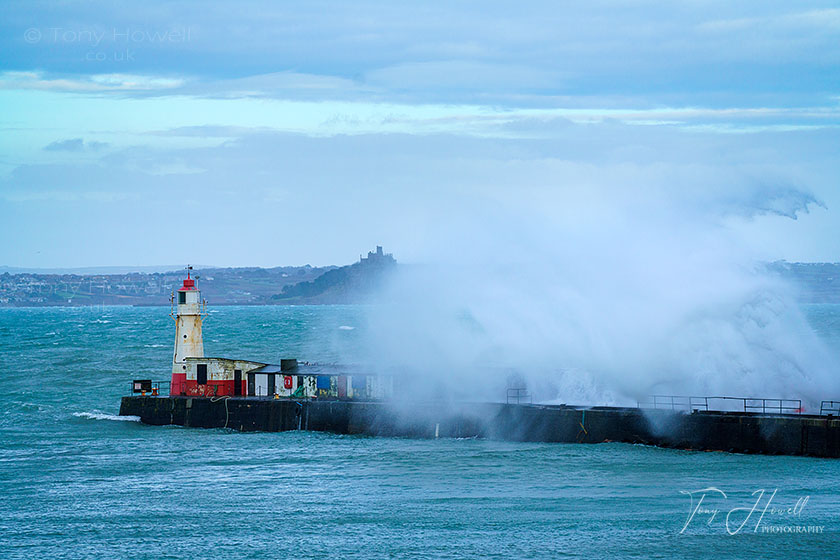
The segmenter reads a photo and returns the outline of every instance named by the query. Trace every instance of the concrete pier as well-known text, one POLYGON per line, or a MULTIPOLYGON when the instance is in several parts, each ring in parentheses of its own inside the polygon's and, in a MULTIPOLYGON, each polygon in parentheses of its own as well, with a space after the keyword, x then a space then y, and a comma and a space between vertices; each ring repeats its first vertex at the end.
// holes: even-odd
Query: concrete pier
POLYGON ((690 413, 634 408, 553 406, 489 403, 401 403, 341 401, 280 400, 245 397, 204 398, 132 396, 122 398, 120 414, 138 416, 145 424, 232 429, 242 431, 275 431, 306 430, 338 433, 425 438, 446 437, 478 437, 503 440, 568 443, 626 442, 685 449, 840 458, 840 418, 833 416, 702 411, 690 413))

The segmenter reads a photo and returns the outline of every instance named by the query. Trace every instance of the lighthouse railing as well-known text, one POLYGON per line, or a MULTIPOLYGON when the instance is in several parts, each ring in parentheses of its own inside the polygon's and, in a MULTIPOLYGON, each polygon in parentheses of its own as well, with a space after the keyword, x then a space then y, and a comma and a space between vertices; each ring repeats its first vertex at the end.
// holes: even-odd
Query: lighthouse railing
POLYGON ((139 393, 142 396, 169 396, 170 381, 153 381, 148 385, 138 386, 138 380, 130 381, 128 392, 126 396, 134 396, 139 393))

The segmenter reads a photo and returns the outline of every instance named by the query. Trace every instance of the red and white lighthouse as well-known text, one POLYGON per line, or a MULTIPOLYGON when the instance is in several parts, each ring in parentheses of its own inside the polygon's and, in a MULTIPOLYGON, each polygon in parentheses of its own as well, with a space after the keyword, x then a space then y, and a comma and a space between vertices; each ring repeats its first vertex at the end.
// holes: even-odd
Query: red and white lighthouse
POLYGON ((187 266, 187 278, 183 281, 183 285, 173 294, 174 316, 176 328, 170 391, 170 395, 179 395, 186 394, 187 375, 188 365, 185 358, 192 357, 204 357, 204 352, 202 330, 202 304, 200 293, 195 284, 195 280, 190 277, 190 271, 193 267, 187 266))

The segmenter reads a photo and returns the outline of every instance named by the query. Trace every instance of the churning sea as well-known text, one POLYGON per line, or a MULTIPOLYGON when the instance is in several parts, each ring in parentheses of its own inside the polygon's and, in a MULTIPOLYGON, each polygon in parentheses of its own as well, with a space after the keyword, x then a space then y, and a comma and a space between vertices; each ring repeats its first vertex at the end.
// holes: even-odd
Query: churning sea
MULTIPOLYGON (((573 445, 442 439, 426 440, 340 436, 320 433, 255 433, 149 426, 117 416, 119 401, 133 378, 167 379, 174 329, 166 308, 86 308, 0 309, 0 558, 483 558, 793 558, 840 559, 840 460, 679 451, 624 444, 573 445)), ((231 355, 274 361, 282 355, 329 362, 350 354, 359 341, 363 310, 352 306, 315 307, 215 307, 205 324, 205 349, 209 355, 231 355)), ((833 345, 840 344, 840 306, 820 305, 805 310, 817 331, 833 345)))

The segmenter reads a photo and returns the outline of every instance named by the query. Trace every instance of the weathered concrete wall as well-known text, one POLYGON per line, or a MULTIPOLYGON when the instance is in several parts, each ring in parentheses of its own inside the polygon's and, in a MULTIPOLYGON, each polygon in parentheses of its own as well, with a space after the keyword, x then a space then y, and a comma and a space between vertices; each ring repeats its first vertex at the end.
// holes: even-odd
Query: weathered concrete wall
POLYGON ((427 438, 442 437, 483 437, 502 440, 571 443, 595 443, 609 441, 646 444, 686 449, 719 450, 732 452, 840 457, 840 419, 833 417, 707 412, 685 414, 668 411, 604 407, 589 408, 485 403, 394 403, 338 401, 304 401, 245 398, 123 397, 119 414, 139 416, 144 423, 155 425, 173 424, 192 427, 227 428, 243 431, 270 431, 307 430, 340 433, 427 438))

